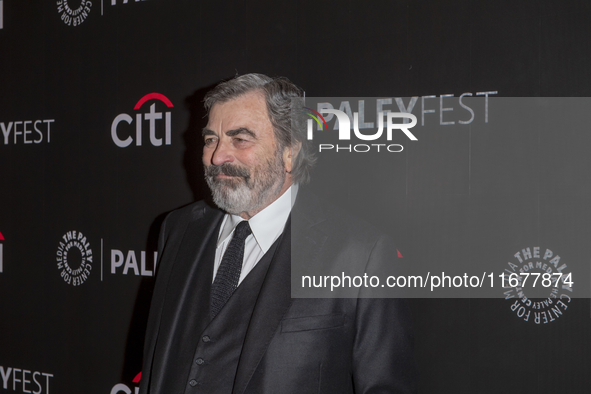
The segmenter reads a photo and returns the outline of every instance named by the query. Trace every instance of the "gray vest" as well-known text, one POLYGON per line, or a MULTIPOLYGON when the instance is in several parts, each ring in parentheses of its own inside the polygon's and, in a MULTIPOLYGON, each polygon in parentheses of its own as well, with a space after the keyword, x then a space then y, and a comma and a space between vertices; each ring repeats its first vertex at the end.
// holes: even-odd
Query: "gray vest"
MULTIPOLYGON (((261 259, 253 269, 245 278, 219 313, 199 335, 199 339, 197 343, 186 382, 185 394, 196 393, 231 393, 245 337, 256 302, 269 265, 273 258, 278 242, 276 242, 271 248, 261 259)), ((209 311, 205 311, 199 315, 199 319, 209 319, 209 311)))

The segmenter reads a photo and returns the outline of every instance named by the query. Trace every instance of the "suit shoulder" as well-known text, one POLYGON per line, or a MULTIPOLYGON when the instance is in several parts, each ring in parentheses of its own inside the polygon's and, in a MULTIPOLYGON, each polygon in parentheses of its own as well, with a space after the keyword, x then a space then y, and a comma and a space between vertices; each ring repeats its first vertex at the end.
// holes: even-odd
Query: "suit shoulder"
POLYGON ((357 234, 355 235, 370 238, 378 238, 384 234, 374 225, 367 221, 363 217, 349 213, 342 213, 344 212, 331 207, 327 209, 327 218, 329 219, 329 223, 336 229, 336 228, 357 234))
POLYGON ((298 194, 294 208, 292 212, 299 225, 304 227, 317 226, 333 233, 354 233, 358 235, 364 235, 371 238, 379 237, 380 233, 379 230, 362 218, 348 212, 348 210, 341 206, 336 206, 319 197, 310 190, 303 188, 298 194))
POLYGON ((323 205, 323 211, 325 220, 319 224, 324 231, 337 236, 345 238, 348 242, 352 242, 358 245, 365 244, 371 247, 381 238, 387 237, 384 232, 361 216, 350 213, 341 208, 328 205, 323 205))
POLYGON ((208 211, 214 209, 207 205, 205 201, 201 200, 184 206, 173 210, 167 215, 166 220, 167 224, 173 224, 180 221, 186 220, 190 220, 199 218, 205 215, 208 211))
POLYGON ((209 215, 222 212, 209 206, 205 201, 201 200, 176 209, 167 214, 162 226, 162 229, 166 232, 179 227, 185 227, 186 224, 194 220, 197 220, 209 215))

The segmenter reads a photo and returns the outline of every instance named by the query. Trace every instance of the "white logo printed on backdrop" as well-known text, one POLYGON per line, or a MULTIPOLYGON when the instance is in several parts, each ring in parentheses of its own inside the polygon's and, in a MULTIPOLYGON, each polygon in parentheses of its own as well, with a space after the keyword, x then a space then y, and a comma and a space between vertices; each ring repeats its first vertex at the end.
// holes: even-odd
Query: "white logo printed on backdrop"
POLYGON ((65 282, 74 286, 78 286, 84 283, 88 278, 92 269, 93 257, 93 253, 89 242, 82 232, 76 231, 68 231, 62 238, 59 243, 56 255, 57 266, 61 276, 65 282))
POLYGON ((87 0, 79 0, 80 4, 77 8, 71 8, 69 4, 71 0, 57 0, 57 9, 61 19, 66 25, 71 26, 77 26, 83 23, 87 18, 91 10, 92 6, 92 2, 87 0))

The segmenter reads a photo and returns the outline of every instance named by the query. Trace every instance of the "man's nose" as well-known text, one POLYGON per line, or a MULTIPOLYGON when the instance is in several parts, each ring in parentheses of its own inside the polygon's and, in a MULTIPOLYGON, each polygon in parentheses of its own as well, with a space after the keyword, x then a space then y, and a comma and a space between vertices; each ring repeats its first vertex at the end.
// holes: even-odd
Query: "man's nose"
POLYGON ((234 158, 231 152, 231 148, 227 143, 220 141, 217 145, 215 149, 212 154, 211 162, 215 165, 221 165, 228 162, 229 163, 233 162, 234 158))

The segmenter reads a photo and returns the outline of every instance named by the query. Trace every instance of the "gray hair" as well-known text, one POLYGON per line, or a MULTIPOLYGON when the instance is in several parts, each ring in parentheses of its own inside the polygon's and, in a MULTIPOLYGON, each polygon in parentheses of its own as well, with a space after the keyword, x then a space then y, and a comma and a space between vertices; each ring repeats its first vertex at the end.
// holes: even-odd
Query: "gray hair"
POLYGON ((278 145, 280 153, 287 147, 293 147, 299 143, 301 147, 295 158, 291 173, 293 181, 302 184, 309 181, 311 169, 315 163, 316 158, 310 149, 306 136, 301 127, 292 128, 292 121, 298 121, 292 118, 292 98, 302 98, 304 94, 303 90, 298 87, 285 77, 272 78, 263 74, 252 73, 239 76, 219 84, 206 94, 204 101, 205 109, 209 112, 214 104, 231 100, 250 92, 259 91, 264 95, 269 116, 278 145))

